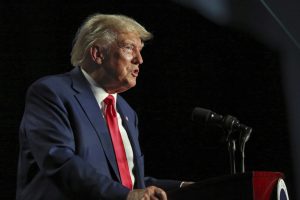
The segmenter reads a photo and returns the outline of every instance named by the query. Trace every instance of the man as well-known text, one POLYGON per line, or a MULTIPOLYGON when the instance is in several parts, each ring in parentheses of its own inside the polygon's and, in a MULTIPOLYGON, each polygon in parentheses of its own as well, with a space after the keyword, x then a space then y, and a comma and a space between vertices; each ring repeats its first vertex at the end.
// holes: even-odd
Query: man
POLYGON ((180 188, 181 181, 159 180, 144 176, 143 156, 138 141, 138 128, 136 113, 119 94, 135 86, 137 77, 139 73, 139 65, 143 63, 141 52, 145 41, 153 37, 145 28, 132 19, 121 15, 109 15, 97 14, 88 18, 79 29, 75 38, 70 60, 75 67, 71 72, 59 75, 45 77, 35 82, 28 90, 25 109, 20 128, 20 148, 17 189, 17 200, 23 200, 102 199, 167 199, 165 190, 180 188))

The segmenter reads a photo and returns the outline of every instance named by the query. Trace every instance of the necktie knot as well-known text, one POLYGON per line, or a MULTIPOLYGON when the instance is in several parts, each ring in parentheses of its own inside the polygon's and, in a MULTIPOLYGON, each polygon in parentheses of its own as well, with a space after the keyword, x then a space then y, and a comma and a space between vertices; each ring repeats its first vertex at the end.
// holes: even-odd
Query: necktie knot
POLYGON ((114 101, 115 101, 113 96, 112 95, 108 95, 104 100, 104 103, 107 105, 114 105, 114 101))
POLYGON ((111 95, 109 95, 103 100, 107 107, 106 108, 106 115, 108 114, 112 116, 112 117, 116 117, 117 115, 116 116, 116 111, 114 105, 114 101, 115 103, 114 97, 111 95))

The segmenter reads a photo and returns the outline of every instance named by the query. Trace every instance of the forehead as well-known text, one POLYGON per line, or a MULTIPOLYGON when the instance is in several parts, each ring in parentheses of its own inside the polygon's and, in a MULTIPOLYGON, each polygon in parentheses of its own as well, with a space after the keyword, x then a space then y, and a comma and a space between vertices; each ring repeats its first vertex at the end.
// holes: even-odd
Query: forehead
POLYGON ((132 32, 129 32, 125 33, 119 33, 117 38, 117 42, 120 43, 133 43, 138 46, 143 46, 143 43, 140 37, 137 33, 132 32))

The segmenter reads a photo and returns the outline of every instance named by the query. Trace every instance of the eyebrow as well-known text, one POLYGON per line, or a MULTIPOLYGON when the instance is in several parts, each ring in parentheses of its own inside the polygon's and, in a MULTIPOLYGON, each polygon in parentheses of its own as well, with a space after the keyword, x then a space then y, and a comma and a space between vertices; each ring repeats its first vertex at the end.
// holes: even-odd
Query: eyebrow
MULTIPOLYGON (((131 40, 126 40, 124 41, 117 42, 122 45, 127 45, 128 44, 132 45, 137 48, 139 47, 135 44, 136 43, 131 40)), ((140 50, 142 50, 144 46, 144 42, 142 40, 141 42, 141 46, 140 50)))

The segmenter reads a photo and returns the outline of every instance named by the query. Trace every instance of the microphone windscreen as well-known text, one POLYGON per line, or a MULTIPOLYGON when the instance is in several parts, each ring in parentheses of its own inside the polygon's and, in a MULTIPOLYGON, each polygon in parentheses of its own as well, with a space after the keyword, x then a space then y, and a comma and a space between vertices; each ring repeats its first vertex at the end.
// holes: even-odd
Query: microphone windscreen
POLYGON ((192 121, 198 121, 196 122, 206 123, 210 117, 212 112, 211 110, 206 109, 198 107, 194 108, 194 109, 192 113, 192 121))

